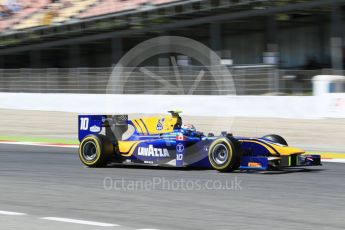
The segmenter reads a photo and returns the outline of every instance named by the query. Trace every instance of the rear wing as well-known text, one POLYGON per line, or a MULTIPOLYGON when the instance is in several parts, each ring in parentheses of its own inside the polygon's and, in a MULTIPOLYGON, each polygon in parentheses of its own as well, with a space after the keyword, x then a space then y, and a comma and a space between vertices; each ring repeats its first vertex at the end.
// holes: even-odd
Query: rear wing
POLYGON ((128 127, 128 115, 78 115, 78 138, 80 142, 85 136, 92 134, 96 135, 102 132, 104 126, 105 128, 105 134, 112 142, 116 142, 118 138, 122 136, 123 133, 127 131, 128 127))

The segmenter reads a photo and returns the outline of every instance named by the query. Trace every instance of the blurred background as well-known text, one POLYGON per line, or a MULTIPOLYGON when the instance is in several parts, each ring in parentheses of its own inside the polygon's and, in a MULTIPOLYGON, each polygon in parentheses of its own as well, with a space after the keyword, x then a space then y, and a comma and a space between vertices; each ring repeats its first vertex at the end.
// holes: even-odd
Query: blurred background
MULTIPOLYGON (((345 147, 341 143, 345 114, 344 82, 343 69, 345 65, 344 18, 345 2, 340 0, 152 0, 0 0, 0 92, 5 93, 37 93, 104 94, 110 76, 114 67, 125 53, 143 41, 160 36, 180 36, 190 38, 202 43, 217 53, 221 58, 220 64, 228 68, 236 88, 236 94, 242 96, 255 96, 260 102, 255 105, 272 104, 273 108, 265 108, 270 114, 257 113, 255 108, 240 112, 239 118, 249 114, 252 121, 238 119, 232 128, 242 134, 253 135, 269 132, 285 133, 297 144, 302 141, 310 149, 319 149, 322 145, 334 146, 325 141, 325 134, 319 130, 327 131, 337 146, 333 148, 341 152, 345 147), (283 96, 312 97, 323 95, 327 100, 316 98, 306 100, 302 103, 277 99, 283 96), (262 117, 279 119, 263 121, 262 117), (277 123, 286 125, 277 130, 277 123), (291 113, 283 116, 281 111, 287 111, 291 113), (317 117, 317 121, 303 120, 317 117), (273 98, 259 98, 265 96, 277 96, 273 98), (311 114, 299 114, 304 110, 311 114), (329 94, 336 95, 332 97, 324 96, 329 94), (277 104, 283 105, 277 110, 277 104), (315 137, 318 143, 315 148, 315 137), (306 127, 300 125, 309 123, 306 127), (327 111, 320 115, 320 111, 327 111)), ((191 86, 196 76, 204 67, 189 57, 172 52, 152 58, 141 64, 156 76, 168 81, 175 81, 176 65, 180 73, 183 84, 191 86)), ((52 135, 44 127, 55 125, 51 118, 46 125, 40 118, 35 124, 34 119, 41 116, 31 114, 30 123, 20 123, 16 117, 17 112, 2 110, 2 135, 33 135, 56 136, 57 130, 52 135), (16 131, 9 119, 16 120, 15 125, 26 128, 16 131), (37 132, 29 127, 40 127, 37 132)), ((152 90, 150 86, 157 86, 157 78, 149 77, 138 70, 122 94, 142 94, 148 91, 152 94, 175 94, 167 91, 152 90)), ((206 71, 203 79, 193 94, 204 95, 221 94, 212 85, 214 84, 206 71)), ((74 120, 68 120, 63 124, 68 124, 60 136, 75 136, 74 120)), ((13 102, 3 102, 11 97, 3 93, 1 109, 16 108, 13 102)), ((58 113, 53 119, 65 117, 58 113)), ((205 128, 209 122, 203 122, 205 128)), ((61 110, 62 105, 54 110, 61 110)), ((20 98, 16 102, 24 101, 20 98)))
MULTIPOLYGON (((321 74, 341 74, 344 64, 344 2, 337 0, 223 0, 82 0, 2 0, 0 15, 0 65, 1 91, 69 90, 78 92, 78 80, 88 85, 88 81, 107 80, 111 71, 111 67, 129 50, 141 42, 151 38, 163 35, 184 36, 203 43, 218 53, 231 70, 234 78, 239 80, 238 94, 258 94, 273 93, 310 95, 312 91, 312 77, 321 74), (32 78, 38 84, 13 87, 11 83, 24 75, 27 80, 32 78), (53 84, 59 80, 63 86, 59 87, 53 84), (46 86, 41 82, 52 83, 51 87, 46 86)), ((151 66, 166 66, 172 64, 161 57, 151 61, 151 66)), ((97 89, 89 89, 90 93, 102 93, 102 85, 97 89)))

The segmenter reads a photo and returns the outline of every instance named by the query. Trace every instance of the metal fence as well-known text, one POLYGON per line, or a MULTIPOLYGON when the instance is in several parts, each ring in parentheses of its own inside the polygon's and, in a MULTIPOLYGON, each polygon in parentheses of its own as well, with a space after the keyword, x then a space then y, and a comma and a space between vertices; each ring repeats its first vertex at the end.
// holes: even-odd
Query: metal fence
POLYGON ((38 69, 4 69, 0 70, 0 92, 58 93, 94 93, 96 94, 107 93, 107 88, 116 89, 109 91, 113 93, 134 94, 185 94, 206 95, 229 94, 246 95, 293 94, 306 95, 311 94, 312 88, 311 80, 313 76, 330 71, 324 70, 278 70, 274 66, 262 65, 256 66, 236 66, 226 67, 226 77, 223 72, 217 72, 214 68, 190 66, 182 67, 154 67, 124 68, 120 73, 111 68, 76 68, 64 69, 60 68, 38 69))

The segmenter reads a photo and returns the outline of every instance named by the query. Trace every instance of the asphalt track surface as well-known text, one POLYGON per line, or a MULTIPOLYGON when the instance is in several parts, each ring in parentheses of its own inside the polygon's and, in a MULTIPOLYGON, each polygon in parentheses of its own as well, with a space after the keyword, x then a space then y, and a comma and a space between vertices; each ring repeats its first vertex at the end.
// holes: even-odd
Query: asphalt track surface
POLYGON ((80 162, 76 153, 78 149, 11 145, 0 144, 0 229, 148 229, 273 229, 344 229, 345 223, 345 164, 327 163, 312 170, 294 170, 287 172, 258 173, 254 172, 240 172, 224 174, 211 170, 182 170, 145 167, 128 167, 86 168, 80 162), (48 217, 88 221, 97 222, 93 227, 89 222, 73 223, 54 221, 48 217), (98 223, 114 224, 112 226, 98 227, 98 223), (135 180, 140 182, 133 186, 135 180))

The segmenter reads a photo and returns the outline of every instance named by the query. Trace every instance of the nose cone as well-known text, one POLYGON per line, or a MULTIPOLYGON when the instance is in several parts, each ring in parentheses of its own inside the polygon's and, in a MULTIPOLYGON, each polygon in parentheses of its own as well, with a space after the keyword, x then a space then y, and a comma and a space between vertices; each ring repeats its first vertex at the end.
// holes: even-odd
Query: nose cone
POLYGON ((272 147, 281 155, 285 155, 300 154, 304 154, 305 152, 305 151, 301 149, 288 146, 282 146, 274 144, 271 144, 272 147))

